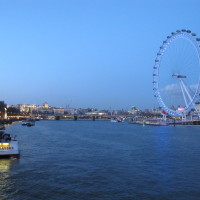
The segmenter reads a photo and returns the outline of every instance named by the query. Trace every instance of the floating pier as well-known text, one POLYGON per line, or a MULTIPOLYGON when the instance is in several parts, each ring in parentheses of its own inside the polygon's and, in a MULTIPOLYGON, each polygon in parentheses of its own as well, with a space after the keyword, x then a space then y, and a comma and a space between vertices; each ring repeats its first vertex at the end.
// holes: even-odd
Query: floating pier
POLYGON ((181 120, 183 121, 177 120, 164 121, 158 120, 139 120, 137 121, 133 121, 129 123, 132 124, 146 125, 157 126, 163 126, 174 125, 172 126, 181 125, 200 125, 200 120, 181 120))

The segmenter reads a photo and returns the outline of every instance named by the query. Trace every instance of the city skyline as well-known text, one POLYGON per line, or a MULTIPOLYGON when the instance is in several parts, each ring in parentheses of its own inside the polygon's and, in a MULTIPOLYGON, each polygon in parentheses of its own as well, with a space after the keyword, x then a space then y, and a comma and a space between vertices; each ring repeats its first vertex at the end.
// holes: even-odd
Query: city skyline
POLYGON ((158 107, 157 101, 153 96, 152 76, 155 57, 157 52, 165 37, 173 31, 184 28, 189 29, 193 31, 200 36, 200 27, 198 26, 199 12, 198 8, 200 4, 197 0, 187 1, 142 1, 91 1, 87 0, 81 1, 37 1, 4 1, 0 2, 0 15, 1 19, 0 46, 1 86, 1 92, 0 99, 9 104, 25 103, 38 105, 46 101, 50 104, 59 107, 66 107, 67 104, 71 107, 92 107, 100 109, 127 109, 134 105, 140 109, 158 107))

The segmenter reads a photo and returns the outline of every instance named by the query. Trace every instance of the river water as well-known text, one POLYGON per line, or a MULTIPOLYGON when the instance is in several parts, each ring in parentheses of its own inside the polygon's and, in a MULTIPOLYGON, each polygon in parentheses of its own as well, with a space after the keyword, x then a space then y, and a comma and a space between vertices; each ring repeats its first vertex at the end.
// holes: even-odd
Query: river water
POLYGON ((108 121, 38 121, 34 127, 25 127, 18 123, 7 128, 7 131, 14 135, 16 134, 19 142, 21 157, 19 160, 0 160, 0 200, 45 200, 49 199, 56 200, 144 200, 148 199, 157 200, 200 200, 200 126, 167 126, 159 127, 135 125, 126 123, 111 123, 108 121))

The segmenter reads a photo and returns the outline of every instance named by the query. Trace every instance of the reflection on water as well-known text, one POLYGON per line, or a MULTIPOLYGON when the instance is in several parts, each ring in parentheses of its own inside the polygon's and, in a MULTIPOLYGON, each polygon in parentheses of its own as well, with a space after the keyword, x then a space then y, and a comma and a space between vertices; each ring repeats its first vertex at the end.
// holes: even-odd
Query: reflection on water
POLYGON ((8 172, 10 168, 13 161, 12 159, 0 159, 0 174, 8 172))
POLYGON ((173 164, 172 159, 174 154, 176 154, 175 150, 174 148, 172 153, 172 138, 170 137, 169 136, 170 129, 174 127, 155 127, 153 138, 154 144, 153 142, 152 150, 153 148, 152 155, 153 153, 152 158, 156 158, 153 162, 152 160, 151 166, 150 168, 155 175, 154 179, 153 179, 158 186, 161 181, 162 183, 162 185, 168 184, 169 185, 167 182, 173 178, 173 164))
POLYGON ((11 168, 13 164, 17 162, 17 160, 13 159, 0 159, 0 198, 1 200, 8 199, 9 199, 8 192, 12 187, 12 184, 10 178, 10 173, 9 173, 11 168))

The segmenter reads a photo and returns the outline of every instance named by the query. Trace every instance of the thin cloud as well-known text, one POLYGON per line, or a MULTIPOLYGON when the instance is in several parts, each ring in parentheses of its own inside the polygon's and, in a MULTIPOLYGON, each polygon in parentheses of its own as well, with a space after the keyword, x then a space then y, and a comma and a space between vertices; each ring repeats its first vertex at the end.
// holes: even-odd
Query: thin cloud
MULTIPOLYGON (((162 87, 160 91, 165 94, 168 95, 174 95, 178 96, 182 95, 182 93, 181 89, 180 84, 177 83, 175 84, 166 85, 163 89, 162 87)), ((198 86, 197 84, 192 84, 194 85, 190 85, 189 87, 187 86, 189 93, 192 95, 191 93, 194 93, 196 90, 198 86)))

